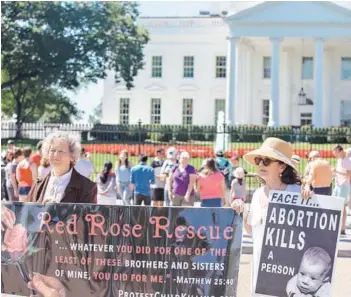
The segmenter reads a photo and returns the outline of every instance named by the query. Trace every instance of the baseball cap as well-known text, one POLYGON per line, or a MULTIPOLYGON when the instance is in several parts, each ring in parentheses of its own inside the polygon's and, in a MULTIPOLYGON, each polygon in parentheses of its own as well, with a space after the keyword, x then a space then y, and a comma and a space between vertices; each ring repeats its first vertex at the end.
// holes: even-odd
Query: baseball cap
POLYGON ((223 150, 217 150, 216 152, 216 156, 220 157, 224 156, 224 154, 223 150))
POLYGON ((243 179, 245 176, 245 172, 243 168, 239 167, 234 170, 234 175, 236 178, 243 179))
POLYGON ((177 151, 175 147, 171 147, 167 149, 167 154, 166 152, 167 158, 175 158, 176 156, 177 151))
POLYGON ((180 154, 180 158, 188 158, 189 160, 190 156, 189 153, 185 151, 184 151, 180 154))
POLYGON ((308 160, 309 159, 316 157, 320 157, 320 155, 318 151, 311 151, 309 154, 308 160))
POLYGON ((14 144, 14 141, 12 140, 8 140, 7 144, 14 144))

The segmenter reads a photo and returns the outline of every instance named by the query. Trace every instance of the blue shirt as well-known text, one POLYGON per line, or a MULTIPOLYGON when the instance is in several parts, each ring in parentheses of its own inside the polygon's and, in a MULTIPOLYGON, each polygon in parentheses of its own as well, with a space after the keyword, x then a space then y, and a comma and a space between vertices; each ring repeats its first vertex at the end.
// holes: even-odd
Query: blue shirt
POLYGON ((125 183, 129 183, 130 182, 131 172, 131 168, 124 165, 122 165, 116 169, 117 182, 125 183))
POLYGON ((151 196, 150 189, 150 183, 155 185, 155 178, 154 169, 144 163, 140 163, 140 164, 136 166, 131 169, 131 180, 130 178, 131 183, 135 185, 135 192, 136 194, 140 194, 146 196, 151 196))

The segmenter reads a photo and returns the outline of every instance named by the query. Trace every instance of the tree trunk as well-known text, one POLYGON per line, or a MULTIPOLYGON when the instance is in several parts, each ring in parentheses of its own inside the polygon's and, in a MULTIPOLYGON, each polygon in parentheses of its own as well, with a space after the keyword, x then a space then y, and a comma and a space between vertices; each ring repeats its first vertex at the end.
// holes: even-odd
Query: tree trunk
POLYGON ((22 118, 22 114, 23 114, 21 98, 22 96, 19 94, 17 94, 13 93, 16 104, 16 112, 17 116, 16 121, 16 131, 15 138, 18 139, 22 138, 22 123, 23 125, 22 118))

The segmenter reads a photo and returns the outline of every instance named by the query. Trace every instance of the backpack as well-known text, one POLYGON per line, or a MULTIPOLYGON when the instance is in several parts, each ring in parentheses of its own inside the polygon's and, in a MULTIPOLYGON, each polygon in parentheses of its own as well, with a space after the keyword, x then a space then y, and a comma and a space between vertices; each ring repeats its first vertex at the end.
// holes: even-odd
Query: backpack
POLYGON ((229 188, 231 187, 230 182, 230 178, 229 161, 225 160, 225 161, 224 165, 223 162, 221 165, 217 160, 216 164, 219 170, 223 175, 225 179, 226 186, 229 188))

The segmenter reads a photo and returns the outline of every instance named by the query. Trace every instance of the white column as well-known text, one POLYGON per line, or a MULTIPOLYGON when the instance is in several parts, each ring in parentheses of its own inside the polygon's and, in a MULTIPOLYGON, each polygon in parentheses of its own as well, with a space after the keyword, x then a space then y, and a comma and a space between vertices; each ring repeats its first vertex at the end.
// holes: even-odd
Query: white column
POLYGON ((245 118, 246 91, 246 73, 247 71, 246 66, 246 62, 245 58, 246 54, 245 49, 245 45, 241 42, 236 42, 237 47, 236 52, 236 69, 235 94, 236 92, 235 99, 235 123, 240 125, 244 124, 245 118))
POLYGON ((279 77, 280 55, 280 43, 283 38, 270 38, 272 43, 272 47, 271 70, 271 93, 269 113, 269 121, 268 126, 275 127, 279 126, 279 77))
POLYGON ((227 79, 227 85, 226 108, 226 119, 227 123, 231 125, 235 125, 235 99, 236 92, 235 88, 236 84, 237 76, 236 70, 237 58, 236 52, 237 48, 237 37, 228 37, 228 43, 227 66, 227 71, 226 75, 227 79))
POLYGON ((314 104, 313 109, 312 124, 316 127, 323 127, 323 81, 324 47, 324 40, 320 38, 316 38, 315 41, 314 69, 314 104))
MULTIPOLYGON (((332 62, 333 56, 333 50, 331 49, 325 49, 324 54, 324 69, 325 69, 323 77, 323 125, 324 127, 333 126, 333 123, 331 122, 332 108, 332 98, 331 93, 333 81, 333 66, 332 62)), ((334 111, 332 112, 335 112, 335 108, 334 111)))
POLYGON ((280 119, 279 121, 280 125, 285 126, 292 125, 292 110, 293 106, 291 98, 291 88, 292 82, 291 84, 292 78, 291 72, 292 66, 292 57, 290 48, 282 48, 281 58, 280 77, 280 100, 279 109, 280 119))
POLYGON ((252 105, 253 84, 253 74, 252 67, 253 63, 252 58, 253 53, 252 51, 251 44, 246 47, 247 54, 246 52, 246 66, 247 64, 246 70, 247 72, 245 77, 246 83, 246 98, 244 99, 246 103, 245 118, 246 122, 243 124, 253 124, 252 113, 254 107, 252 105))

